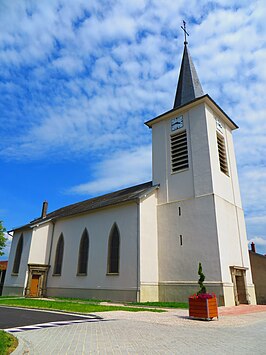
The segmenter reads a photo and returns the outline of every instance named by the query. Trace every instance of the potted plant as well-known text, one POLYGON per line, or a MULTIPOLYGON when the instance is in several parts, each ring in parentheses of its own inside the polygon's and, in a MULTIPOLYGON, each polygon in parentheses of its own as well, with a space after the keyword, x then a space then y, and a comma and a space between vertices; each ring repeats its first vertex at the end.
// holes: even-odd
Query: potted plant
POLYGON ((189 316, 191 317, 209 320, 213 319, 214 317, 218 317, 218 312, 217 299, 215 293, 208 293, 203 283, 205 279, 205 276, 202 271, 202 266, 200 262, 199 264, 198 272, 199 276, 199 280, 198 282, 200 289, 197 293, 189 297, 189 316))

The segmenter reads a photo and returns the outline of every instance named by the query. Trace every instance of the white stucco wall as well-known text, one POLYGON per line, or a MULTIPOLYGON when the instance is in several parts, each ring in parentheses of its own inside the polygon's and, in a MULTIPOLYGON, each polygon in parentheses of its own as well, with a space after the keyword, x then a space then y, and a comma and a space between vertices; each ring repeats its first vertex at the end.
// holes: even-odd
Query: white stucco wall
POLYGON ((137 203, 129 203, 129 204, 97 210, 93 212, 86 214, 58 220, 55 225, 51 257, 51 267, 48 277, 47 288, 67 288, 107 290, 110 289, 137 290, 137 242, 138 224, 137 203), (120 235, 120 258, 119 275, 107 275, 107 265, 108 245, 109 235, 112 227, 115 221, 119 229, 120 235), (77 276, 77 268, 80 238, 86 226, 89 236, 89 256, 87 276, 77 276), (61 233, 63 233, 64 239, 64 251, 63 264, 61 276, 53 276, 54 265, 56 246, 61 233))
MULTIPOLYGON (((218 236, 219 240, 221 264, 222 278, 224 282, 232 282, 232 280, 229 266, 244 266, 243 262, 242 253, 242 247, 240 242, 236 211, 236 207, 227 201, 223 199, 218 196, 215 196, 216 213, 218 236)), ((246 243, 246 249, 248 249, 246 243)))
POLYGON ((246 272, 247 283, 252 285, 252 278, 248 253, 248 246, 243 210, 223 199, 215 195, 216 213, 218 234, 220 250, 220 255, 222 270, 222 278, 224 282, 232 282, 230 269, 229 266, 238 266, 248 268, 246 272))
POLYGON ((147 284, 158 284, 158 243, 157 220, 157 190, 151 195, 143 199, 140 205, 140 282, 147 284))
MULTIPOLYGON (((25 230, 23 231, 16 231, 13 236, 9 257, 7 270, 5 280, 4 287, 11 288, 25 288, 26 279, 27 277, 28 261, 31 242, 32 234, 32 230, 25 230), (20 264, 18 275, 13 275, 12 273, 17 246, 20 237, 23 232, 23 246, 20 264)), ((3 291, 3 295, 6 294, 5 288, 3 291)))
POLYGON ((194 197, 202 196, 213 193, 213 185, 211 171, 210 158, 210 154, 208 140, 208 134, 206 120, 206 115, 205 106, 206 105, 202 104, 193 108, 188 112, 190 129, 191 160, 190 165, 193 176, 194 190, 194 197))
POLYGON ((29 261, 28 262, 32 264, 45 264, 47 265, 49 261, 49 256, 50 246, 53 228, 53 224, 50 222, 34 227, 32 233, 32 239, 30 249, 29 257, 29 261))
POLYGON ((222 117, 214 113, 206 104, 206 115, 208 130, 208 136, 210 155, 210 160, 212 177, 213 185, 213 192, 217 195, 234 204, 241 208, 241 201, 237 170, 232 134, 231 130, 222 119, 222 117), (217 144, 217 138, 216 119, 218 119, 223 126, 223 132, 219 133, 224 137, 227 156, 227 160, 229 172, 229 177, 221 171, 220 168, 217 144))
MULTIPOLYGON (((158 238, 159 260, 159 279, 160 283, 172 285, 176 282, 192 282, 198 278, 197 272, 198 262, 202 262, 207 282, 223 284, 225 304, 230 304, 234 302, 233 287, 230 271, 230 266, 249 267, 245 226, 243 212, 241 208, 241 200, 232 134, 233 126, 221 111, 207 99, 203 99, 198 105, 192 104, 173 112, 168 113, 153 124, 153 158, 154 166, 153 173, 154 181, 160 185, 158 204, 158 238), (187 133, 189 158, 189 169, 171 174, 171 155, 170 136, 185 129, 187 133), (222 132, 225 142, 229 175, 224 174, 220 169, 217 141, 217 118, 222 125, 222 132), (183 115, 184 127, 171 133, 171 118, 183 115), (182 216, 178 216, 178 207, 182 208, 182 216), (183 245, 180 245, 180 235, 182 235, 183 245)), ((247 284, 252 285, 250 271, 247 271, 247 284)))
MULTIPOLYGON (((160 184, 160 188, 158 194, 158 204, 176 200, 185 199, 194 196, 193 178, 191 170, 187 169, 181 172, 172 174, 171 171, 171 156, 170 143, 171 123, 171 119, 177 115, 171 115, 169 118, 154 125, 152 129, 153 132, 152 141, 153 169, 153 184, 160 184), (177 186, 182 186, 182 188, 178 190, 177 186)), ((189 131, 187 114, 184 114, 184 127, 189 131)), ((191 154, 189 133, 187 135, 188 143, 189 161, 191 161, 191 154)))
POLYGON ((204 197, 158 206, 159 269, 159 278, 160 282, 171 281, 198 281, 198 263, 202 263, 204 271, 206 277, 206 281, 221 281, 221 275, 217 234, 213 196, 212 195, 204 197), (181 217, 178 213, 178 207, 181 207, 181 217), (183 246, 180 242, 180 235, 182 235, 183 246))
POLYGON ((205 104, 201 104, 188 110, 185 107, 185 111, 179 110, 178 113, 172 113, 166 117, 166 119, 159 122, 152 127, 153 133, 153 181, 160 184, 160 190, 158 194, 159 200, 159 204, 162 203, 193 198, 195 196, 202 196, 213 192, 211 167, 206 118, 205 104), (189 168, 175 173, 171 173, 171 155, 170 136, 185 130, 187 132, 189 168), (171 118, 183 115, 184 127, 171 133, 171 118))

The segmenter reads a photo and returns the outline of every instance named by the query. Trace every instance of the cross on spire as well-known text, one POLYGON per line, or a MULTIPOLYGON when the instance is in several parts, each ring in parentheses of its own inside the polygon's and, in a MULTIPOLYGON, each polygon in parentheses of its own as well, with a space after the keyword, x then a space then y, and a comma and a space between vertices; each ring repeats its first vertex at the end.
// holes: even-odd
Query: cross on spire
POLYGON ((183 26, 180 26, 184 32, 185 39, 184 46, 182 61, 180 70, 176 92, 176 95, 173 109, 178 108, 204 95, 198 76, 191 57, 188 50, 187 44, 188 44, 187 40, 187 36, 190 36, 186 30, 186 23, 187 22, 183 21, 183 26))
POLYGON ((186 30, 186 23, 183 19, 183 26, 181 26, 181 27, 184 32, 185 41, 184 42, 185 45, 188 44, 187 39, 186 35, 187 36, 189 36, 189 34, 186 30))

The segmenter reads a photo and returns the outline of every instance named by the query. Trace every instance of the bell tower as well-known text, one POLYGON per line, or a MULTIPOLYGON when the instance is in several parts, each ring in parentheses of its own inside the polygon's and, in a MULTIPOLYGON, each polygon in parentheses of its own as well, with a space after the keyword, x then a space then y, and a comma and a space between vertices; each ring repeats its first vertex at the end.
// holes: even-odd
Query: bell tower
POLYGON ((208 94, 204 93, 188 49, 187 32, 184 24, 185 42, 173 109, 154 118, 145 124, 152 129, 153 184, 159 184, 157 213, 158 217, 159 283, 159 299, 164 300, 176 300, 177 294, 179 300, 184 300, 192 293, 197 292, 197 270, 199 261, 203 264, 208 291, 216 293, 220 304, 231 305, 242 303, 255 303, 255 294, 250 269, 245 224, 241 201, 232 133, 238 127, 208 94))

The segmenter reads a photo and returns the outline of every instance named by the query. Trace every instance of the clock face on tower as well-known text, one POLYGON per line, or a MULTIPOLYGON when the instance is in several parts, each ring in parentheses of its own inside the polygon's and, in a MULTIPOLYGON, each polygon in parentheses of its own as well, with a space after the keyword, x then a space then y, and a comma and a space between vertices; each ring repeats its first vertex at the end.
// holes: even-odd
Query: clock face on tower
POLYGON ((183 127, 184 123, 183 125, 183 116, 179 116, 177 117, 172 119, 171 122, 171 131, 174 131, 183 127))

